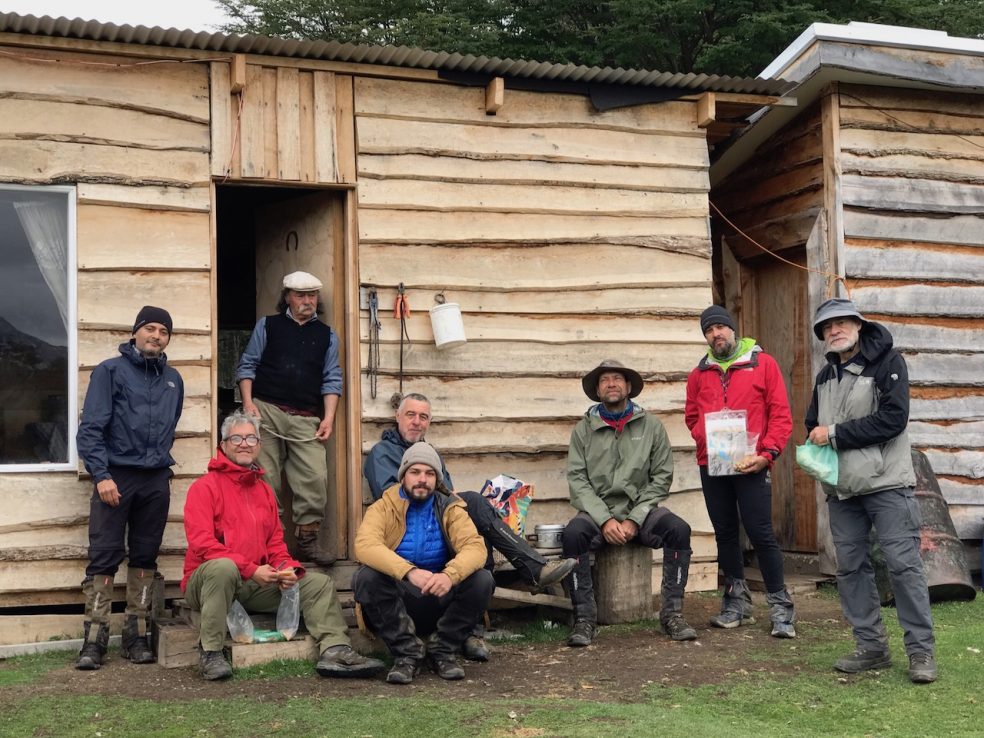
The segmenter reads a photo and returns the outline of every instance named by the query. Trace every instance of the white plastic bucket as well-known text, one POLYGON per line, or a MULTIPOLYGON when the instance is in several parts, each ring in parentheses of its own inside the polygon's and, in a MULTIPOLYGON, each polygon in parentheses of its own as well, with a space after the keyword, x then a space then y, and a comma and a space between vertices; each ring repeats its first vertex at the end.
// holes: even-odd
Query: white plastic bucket
POLYGON ((443 303, 430 308, 430 316, 436 347, 440 349, 450 348, 464 344, 466 340, 460 307, 458 303, 443 303))

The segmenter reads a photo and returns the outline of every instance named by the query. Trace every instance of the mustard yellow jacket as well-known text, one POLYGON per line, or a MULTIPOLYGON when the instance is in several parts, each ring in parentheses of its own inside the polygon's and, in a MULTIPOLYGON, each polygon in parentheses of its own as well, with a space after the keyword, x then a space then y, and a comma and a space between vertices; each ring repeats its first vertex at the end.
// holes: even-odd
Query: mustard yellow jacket
MULTIPOLYGON (((410 501, 400 495, 400 483, 386 489, 381 498, 368 508, 356 535, 355 546, 356 557, 361 563, 401 581, 415 566, 395 552, 406 531, 406 515, 410 501)), ((453 585, 457 585, 484 565, 488 556, 486 545, 467 513, 466 504, 455 495, 435 492, 435 507, 445 542, 454 555, 446 564, 443 572, 449 576, 453 585)))

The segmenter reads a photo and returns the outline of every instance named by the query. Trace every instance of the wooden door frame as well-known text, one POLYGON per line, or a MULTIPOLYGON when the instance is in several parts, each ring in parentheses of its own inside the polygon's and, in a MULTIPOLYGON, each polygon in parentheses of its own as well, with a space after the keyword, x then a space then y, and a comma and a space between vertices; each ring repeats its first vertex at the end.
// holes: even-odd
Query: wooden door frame
POLYGON ((362 435, 361 430, 361 353, 359 287, 359 252, 356 184, 317 184, 269 180, 218 178, 213 177, 210 183, 211 212, 210 217, 211 263, 210 276, 211 302, 211 406, 213 448, 218 443, 218 323, 217 276, 218 258, 216 194, 217 186, 294 188, 312 193, 320 191, 341 193, 341 209, 336 223, 341 229, 340 247, 334 254, 335 283, 331 297, 335 324, 342 326, 341 360, 345 385, 335 423, 336 449, 335 455, 337 487, 345 493, 336 495, 336 515, 339 522, 336 551, 354 561, 354 535, 362 519, 361 458, 362 435))

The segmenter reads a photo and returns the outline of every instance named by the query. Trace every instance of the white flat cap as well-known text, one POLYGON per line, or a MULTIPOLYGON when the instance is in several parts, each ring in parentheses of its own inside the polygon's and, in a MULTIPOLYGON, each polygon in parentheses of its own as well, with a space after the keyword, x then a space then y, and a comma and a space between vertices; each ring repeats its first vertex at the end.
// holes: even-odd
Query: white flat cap
POLYGON ((295 271, 285 276, 283 280, 283 288, 301 292, 321 290, 323 285, 321 281, 312 274, 302 271, 295 271))

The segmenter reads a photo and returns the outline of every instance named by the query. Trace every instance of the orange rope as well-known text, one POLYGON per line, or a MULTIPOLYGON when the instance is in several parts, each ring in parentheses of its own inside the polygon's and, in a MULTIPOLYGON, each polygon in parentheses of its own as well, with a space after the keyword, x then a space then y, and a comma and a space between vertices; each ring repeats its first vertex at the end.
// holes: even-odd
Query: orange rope
POLYGON ((845 279, 837 274, 802 266, 780 256, 758 242, 746 233, 727 217, 712 201, 708 200, 710 206, 721 219, 726 223, 738 234, 767 255, 792 267, 827 278, 827 297, 832 296, 833 291, 832 286, 838 282, 842 283, 847 294, 850 298, 850 290, 845 279))

